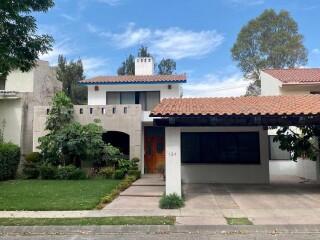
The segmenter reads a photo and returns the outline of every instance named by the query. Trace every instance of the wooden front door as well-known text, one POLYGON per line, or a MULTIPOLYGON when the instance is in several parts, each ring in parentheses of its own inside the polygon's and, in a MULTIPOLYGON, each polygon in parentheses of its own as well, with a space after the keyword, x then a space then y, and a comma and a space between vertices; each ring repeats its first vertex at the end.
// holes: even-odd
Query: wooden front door
POLYGON ((149 174, 154 174, 158 173, 157 166, 162 163, 163 165, 165 162, 165 141, 164 137, 156 137, 146 136, 145 139, 145 159, 146 173, 149 174))

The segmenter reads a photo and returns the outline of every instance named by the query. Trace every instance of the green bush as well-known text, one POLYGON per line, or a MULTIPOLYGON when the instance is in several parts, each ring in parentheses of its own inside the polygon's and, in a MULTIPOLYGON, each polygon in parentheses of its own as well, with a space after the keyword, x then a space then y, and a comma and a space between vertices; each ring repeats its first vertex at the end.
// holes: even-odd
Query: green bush
POLYGON ((38 179, 38 178, 40 174, 40 170, 38 165, 34 163, 30 162, 26 162, 23 167, 23 172, 26 178, 29 179, 38 179))
POLYGON ((117 179, 124 179, 125 174, 126 173, 122 170, 119 169, 115 171, 114 178, 117 179))
POLYGON ((132 183, 136 181, 137 179, 137 177, 133 175, 129 175, 126 179, 128 182, 129 180, 131 184, 132 183))
POLYGON ((102 168, 99 172, 98 175, 103 178, 106 179, 113 179, 114 177, 115 171, 113 167, 104 167, 106 168, 102 168))
POLYGON ((68 165, 70 166, 59 167, 57 171, 57 177, 58 179, 67 180, 77 180, 86 179, 86 171, 81 169, 79 169, 72 165, 68 165))
POLYGON ((40 173, 41 179, 51 180, 52 179, 56 179, 57 177, 57 168, 49 165, 42 165, 40 168, 40 173))
POLYGON ((139 170, 129 170, 128 173, 129 176, 134 176, 137 178, 135 179, 140 179, 141 177, 141 171, 139 170))
POLYGON ((174 193, 175 194, 163 195, 161 198, 159 202, 159 207, 162 209, 176 209, 184 207, 184 201, 181 197, 174 193))
POLYGON ((131 182, 126 180, 122 181, 117 187, 117 188, 119 191, 123 191, 130 187, 131 186, 131 182))
POLYGON ((132 167, 132 163, 131 160, 124 159, 120 159, 118 163, 118 167, 120 171, 121 170, 125 173, 127 173, 130 168, 132 167))
POLYGON ((25 159, 27 163, 36 163, 34 164, 41 163, 43 161, 43 157, 41 153, 37 152, 31 152, 27 154, 26 153, 25 159))
POLYGON ((15 175, 17 170, 20 159, 20 149, 17 145, 10 143, 2 143, 4 142, 0 143, 0 180, 5 180, 14 178, 15 175))

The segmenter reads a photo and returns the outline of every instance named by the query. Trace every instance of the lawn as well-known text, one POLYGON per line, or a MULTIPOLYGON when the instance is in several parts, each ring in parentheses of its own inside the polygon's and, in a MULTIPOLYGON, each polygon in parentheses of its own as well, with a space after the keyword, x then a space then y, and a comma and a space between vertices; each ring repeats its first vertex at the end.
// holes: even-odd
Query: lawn
POLYGON ((113 188, 115 188, 120 181, 118 180, 14 180, 8 181, 0 182, 0 211, 19 210, 43 211, 54 210, 85 210, 94 209, 102 197, 110 193, 113 188))
POLYGON ((73 225, 71 226, 80 225, 173 225, 175 222, 175 217, 167 216, 153 216, 147 217, 143 216, 135 217, 122 216, 120 217, 111 217, 89 218, 0 218, 0 226, 33 226, 64 225, 73 225))

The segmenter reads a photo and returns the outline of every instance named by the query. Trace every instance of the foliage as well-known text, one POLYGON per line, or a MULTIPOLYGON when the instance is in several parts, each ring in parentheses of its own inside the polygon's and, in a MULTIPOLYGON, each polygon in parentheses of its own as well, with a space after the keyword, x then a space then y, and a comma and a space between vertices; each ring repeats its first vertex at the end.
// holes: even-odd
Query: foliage
POLYGON ((57 178, 57 167, 56 167, 49 165, 44 165, 40 166, 40 173, 41 179, 48 180, 58 179, 57 178))
POLYGON ((117 179, 124 179, 125 176, 125 172, 122 170, 119 169, 115 170, 114 178, 117 179))
POLYGON ((117 71, 118 75, 135 75, 135 60, 133 55, 131 53, 126 60, 122 62, 120 67, 119 67, 117 71))
POLYGON ((105 179, 112 179, 114 178, 115 170, 113 167, 107 167, 100 169, 100 170, 98 174, 98 176, 99 176, 105 179))
POLYGON ((158 74, 161 75, 172 75, 173 73, 176 69, 176 62, 174 60, 170 59, 162 59, 160 63, 158 65, 158 74))
POLYGON ((138 57, 151 57, 151 55, 148 51, 147 47, 141 46, 138 51, 138 57))
POLYGON ((23 168, 23 172, 24 176, 28 179, 38 179, 40 174, 40 166, 36 164, 31 162, 28 162, 24 164, 23 168))
POLYGON ((76 61, 71 60, 68 64, 66 59, 63 55, 59 55, 58 58, 58 65, 56 69, 57 71, 57 79, 61 81, 63 86, 63 91, 70 99, 72 103, 76 105, 87 104, 87 87, 83 86, 77 86, 76 84, 77 82, 85 79, 83 66, 81 58, 76 61))
POLYGON ((20 159, 20 148, 16 145, 15 144, 2 142, 1 144, 0 142, 0 181, 14 178, 15 175, 17 170, 20 159))
POLYGON ((253 223, 247 218, 226 218, 228 225, 253 225, 253 223))
POLYGON ((70 123, 72 119, 72 115, 73 105, 71 101, 64 92, 58 92, 53 96, 51 106, 49 113, 45 126, 45 130, 48 130, 52 132, 55 132, 62 129, 66 124, 70 123))
POLYGON ((297 161, 298 157, 307 158, 311 159, 315 162, 319 154, 319 149, 317 145, 316 146, 317 140, 320 136, 320 126, 300 126, 294 130, 289 127, 279 127, 277 131, 277 136, 274 137, 274 141, 280 143, 280 149, 289 151, 291 154, 292 160, 297 161))
POLYGON ((261 69, 278 68, 276 69, 291 68, 298 66, 307 64, 307 51, 303 44, 303 35, 298 33, 298 26, 287 11, 281 10, 278 15, 272 8, 264 11, 260 16, 250 21, 243 27, 239 33, 236 41, 231 50, 233 60, 237 62, 237 65, 243 73, 245 78, 253 81, 247 90, 247 95, 260 95, 260 81, 259 77, 261 69))
POLYGON ((138 179, 142 178, 141 177, 141 171, 139 170, 129 170, 128 173, 129 176, 134 176, 138 179))
POLYGON ((118 169, 122 170, 125 173, 127 173, 130 168, 131 170, 132 165, 132 161, 130 160, 124 159, 120 159, 118 163, 118 169))
POLYGON ((3 119, 1 124, 0 131, 0 144, 4 142, 4 130, 6 125, 6 121, 7 120, 3 119))
POLYGON ((126 216, 118 216, 116 217, 95 217, 73 218, 0 218, 0 225, 3 226, 64 226, 76 226, 89 225, 93 226, 108 225, 174 225, 175 217, 171 216, 126 216))
POLYGON ((67 166, 59 167, 57 171, 57 177, 58 179, 67 180, 82 180, 87 178, 86 175, 86 171, 81 169, 79 169, 72 165, 67 166))
POLYGON ((5 82, 8 75, 12 70, 19 69, 24 72, 28 71, 36 66, 36 62, 40 54, 46 53, 51 50, 53 39, 50 35, 37 35, 36 32, 37 28, 36 19, 34 16, 33 12, 47 12, 54 4, 53 0, 29 0, 19 1, 1 0, 0 9, 0 53, 1 51, 0 60, 0 84, 5 82))
POLYGON ((183 198, 182 198, 175 193, 174 194, 164 195, 161 198, 159 202, 159 207, 162 209, 176 209, 181 208, 185 206, 183 198))
POLYGON ((26 154, 25 158, 26 162, 35 163, 41 163, 43 159, 43 157, 41 153, 37 152, 31 152, 27 154, 26 154))
POLYGON ((87 210, 94 209, 102 197, 110 193, 120 182, 116 180, 79 180, 75 181, 65 180, 14 180, 12 181, 5 181, 1 183, 0 200, 0 210, 15 211, 21 210, 28 211, 45 211, 54 210, 58 211, 69 210, 87 210))

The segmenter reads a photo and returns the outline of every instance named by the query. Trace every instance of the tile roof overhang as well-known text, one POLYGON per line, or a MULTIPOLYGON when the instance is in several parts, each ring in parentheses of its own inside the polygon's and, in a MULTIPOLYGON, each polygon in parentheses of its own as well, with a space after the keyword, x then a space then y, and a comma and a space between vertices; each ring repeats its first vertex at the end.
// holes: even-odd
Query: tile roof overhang
POLYGON ((77 85, 106 85, 127 84, 174 84, 185 83, 186 81, 186 74, 175 74, 171 75, 144 75, 146 76, 140 75, 118 76, 100 76, 88 79, 83 80, 78 82, 77 85))
POLYGON ((277 79, 284 84, 292 85, 293 84, 320 84, 320 68, 289 68, 287 69, 270 69, 262 70, 262 72, 266 73, 277 79))
POLYGON ((195 98, 163 99, 150 113, 150 117, 163 117, 159 119, 154 119, 154 126, 288 126, 311 125, 320 125, 320 95, 313 95, 287 95, 275 96, 243 97, 219 98, 195 98))

